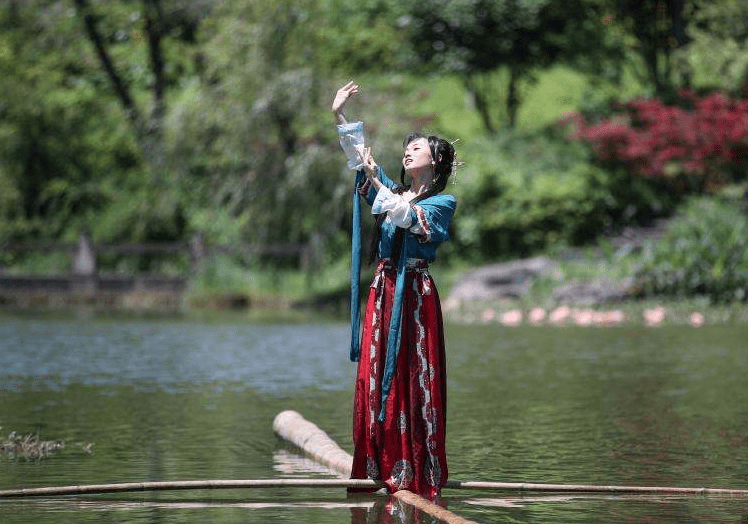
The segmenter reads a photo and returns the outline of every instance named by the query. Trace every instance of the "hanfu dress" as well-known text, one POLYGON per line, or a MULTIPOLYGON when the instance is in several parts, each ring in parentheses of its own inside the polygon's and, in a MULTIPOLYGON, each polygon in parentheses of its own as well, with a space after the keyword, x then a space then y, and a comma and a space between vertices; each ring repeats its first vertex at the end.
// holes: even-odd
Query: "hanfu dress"
POLYGON ((437 246, 449 239, 449 226, 455 211, 456 201, 453 195, 438 194, 411 204, 397 194, 397 185, 379 168, 378 178, 384 186, 377 193, 361 171, 357 172, 354 199, 354 216, 352 290, 352 336, 351 359, 358 362, 354 399, 353 427, 354 457, 351 478, 382 480, 390 492, 406 489, 432 500, 436 499, 448 476, 445 448, 446 396, 445 348, 441 308, 437 290, 427 267, 435 260, 437 246), (360 201, 362 197, 371 206, 373 214, 385 213, 378 250, 379 260, 370 286, 359 339, 358 296, 358 272, 360 268, 360 201), (391 258, 395 240, 402 242, 398 261, 391 258))

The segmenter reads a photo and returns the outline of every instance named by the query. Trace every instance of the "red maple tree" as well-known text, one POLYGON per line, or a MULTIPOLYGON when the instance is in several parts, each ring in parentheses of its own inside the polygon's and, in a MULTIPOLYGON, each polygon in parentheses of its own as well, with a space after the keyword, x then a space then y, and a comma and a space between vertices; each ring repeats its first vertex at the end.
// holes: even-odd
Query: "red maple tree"
POLYGON ((583 140, 589 143, 600 160, 622 164, 640 176, 667 179, 680 190, 711 191, 729 182, 747 178, 748 168, 748 99, 734 98, 721 91, 715 91, 702 97, 691 91, 684 90, 679 93, 679 104, 668 105, 659 99, 635 99, 619 105, 617 114, 612 118, 591 124, 579 113, 570 114, 564 121, 572 124, 571 138, 583 140))

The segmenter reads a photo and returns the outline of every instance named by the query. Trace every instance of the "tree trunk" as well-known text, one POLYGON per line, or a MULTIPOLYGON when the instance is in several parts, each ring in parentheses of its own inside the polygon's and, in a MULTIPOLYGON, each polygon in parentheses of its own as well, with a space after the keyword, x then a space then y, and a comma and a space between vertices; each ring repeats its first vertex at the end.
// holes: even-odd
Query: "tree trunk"
POLYGON ((163 31, 163 19, 158 0, 144 0, 145 30, 148 36, 150 61, 155 80, 153 89, 154 103, 152 118, 159 124, 163 118, 165 111, 165 107, 164 94, 165 90, 164 61, 161 46, 161 42, 163 31))
POLYGON ((492 133, 496 130, 490 116, 488 100, 484 90, 481 89, 477 84, 477 80, 474 75, 467 74, 463 79, 463 83, 470 95, 486 131, 492 133))
POLYGON ((95 17, 93 15, 88 4, 88 0, 75 0, 76 7, 82 16, 87 34, 95 48, 97 55, 128 118, 133 125, 138 127, 140 119, 135 103, 130 94, 128 86, 124 82, 118 73, 110 57, 104 44, 104 40, 98 30, 95 17))
POLYGON ((518 87, 517 85, 520 77, 519 67, 513 64, 510 68, 510 77, 508 86, 507 105, 507 112, 509 120, 509 127, 513 130, 516 126, 516 119, 519 106, 518 87))
POLYGON ((149 193, 151 197, 146 204, 145 214, 151 217, 144 217, 141 225, 147 228, 150 218, 157 217, 157 221, 166 221, 177 220, 178 204, 169 190, 166 173, 168 167, 166 147, 163 125, 166 112, 165 92, 166 86, 162 46, 165 24, 164 17, 159 0, 143 0, 144 30, 147 38, 150 66, 154 76, 152 109, 144 113, 140 112, 130 92, 130 88, 116 69, 98 26, 96 18, 87 0, 74 0, 83 19, 88 37, 94 46, 99 60, 132 127, 135 140, 142 155, 144 166, 150 176, 152 189, 149 193))

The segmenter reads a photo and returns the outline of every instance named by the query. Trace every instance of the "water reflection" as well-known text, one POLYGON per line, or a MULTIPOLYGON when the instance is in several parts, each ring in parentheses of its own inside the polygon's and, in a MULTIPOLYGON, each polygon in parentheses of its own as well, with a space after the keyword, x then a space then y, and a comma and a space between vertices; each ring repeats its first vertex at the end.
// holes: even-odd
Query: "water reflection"
POLYGON ((298 476, 303 477, 309 477, 313 475, 323 475, 328 476, 333 475, 337 475, 337 473, 322 465, 318 462, 312 459, 284 449, 274 451, 273 456, 274 468, 281 476, 286 477, 298 476))
POLYGON ((132 521, 156 523, 162 521, 161 514, 170 515, 198 512, 202 515, 231 512, 238 510, 250 510, 252 517, 271 514, 277 517, 281 515, 303 515, 310 510, 319 510, 336 513, 348 510, 350 514, 349 520, 351 524, 440 524, 441 520, 401 501, 393 496, 370 495, 353 497, 343 501, 319 500, 293 501, 282 500, 272 501, 230 501, 190 500, 169 501, 165 500, 124 500, 113 498, 42 500, 17 502, 5 506, 41 515, 58 515, 73 512, 79 512, 94 517, 98 514, 122 515, 114 519, 117 523, 126 517, 132 521))
POLYGON ((373 505, 369 507, 354 506, 350 508, 351 516, 350 524, 440 524, 442 520, 398 499, 392 496, 376 496, 373 505))

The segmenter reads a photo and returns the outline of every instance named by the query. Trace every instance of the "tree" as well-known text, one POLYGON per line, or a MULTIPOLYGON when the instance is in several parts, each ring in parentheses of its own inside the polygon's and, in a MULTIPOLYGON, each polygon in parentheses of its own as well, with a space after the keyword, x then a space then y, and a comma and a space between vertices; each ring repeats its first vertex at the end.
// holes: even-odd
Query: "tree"
POLYGON ((535 71, 562 61, 585 60, 589 63, 598 63, 604 58, 617 56, 606 38, 601 8, 592 0, 464 0, 445 2, 426 0, 411 3, 408 14, 410 39, 422 61, 439 70, 458 74, 471 94, 486 129, 492 132, 498 127, 490 109, 498 97, 498 91, 490 79, 499 68, 506 68, 509 74, 505 101, 510 127, 514 127, 518 108, 521 102, 519 91, 521 82, 531 80, 535 71))
MULTIPOLYGON (((687 0, 611 0, 616 19, 628 33, 634 36, 636 43, 633 50, 640 55, 645 66, 645 72, 639 75, 653 87, 655 93, 659 95, 671 92, 676 82, 673 76, 676 69, 672 59, 675 51, 688 43, 689 37, 686 28, 685 8, 687 0)), ((690 83, 690 75, 681 70, 684 75, 677 83, 687 87, 690 83)))
POLYGON ((188 190, 194 211, 191 221, 193 227, 206 233, 209 240, 224 242, 244 241, 263 244, 306 243, 320 233, 328 243, 341 232, 328 224, 340 222, 347 200, 341 166, 330 153, 333 142, 328 98, 333 89, 322 80, 316 53, 324 52, 317 39, 325 12, 317 11, 318 3, 293 0, 274 2, 255 0, 247 2, 217 2, 210 23, 199 32, 198 75, 188 83, 175 101, 175 110, 168 119, 167 146, 175 159, 174 172, 188 190))
POLYGON ((143 165, 148 176, 148 184, 139 212, 140 218, 133 233, 137 236, 152 238, 177 238, 182 234, 185 224, 184 209, 173 183, 168 180, 169 157, 165 147, 164 121, 167 114, 167 97, 169 89, 179 85, 182 75, 192 67, 187 60, 190 54, 180 53, 179 49, 195 44, 199 23, 212 8, 213 0, 186 2, 175 0, 142 0, 137 8, 130 2, 117 3, 86 0, 73 0, 87 36, 114 95, 120 104, 142 156, 143 165), (150 92, 150 102, 141 101, 143 91, 150 92), (96 11, 103 5, 107 6, 107 15, 103 16, 96 11), (124 66, 116 61, 115 56, 125 55, 124 66))
POLYGON ((118 181, 137 160, 133 145, 121 128, 111 125, 109 108, 99 95, 100 80, 89 66, 87 47, 81 40, 76 20, 70 17, 65 3, 58 0, 15 0, 0 5, 0 79, 0 206, 0 238, 56 238, 75 231, 86 218, 102 209, 110 197, 110 180, 118 181))

